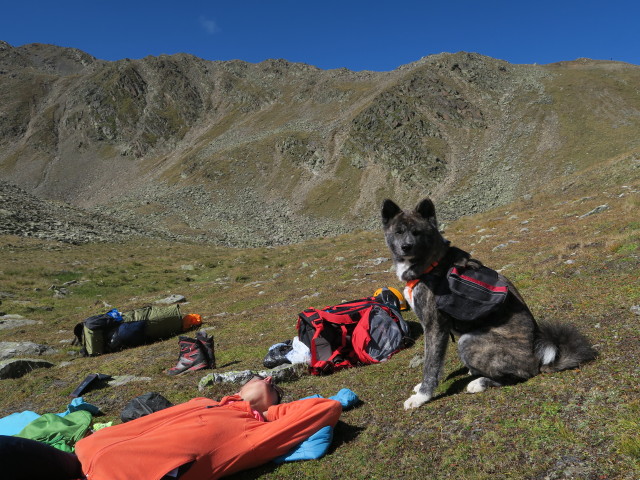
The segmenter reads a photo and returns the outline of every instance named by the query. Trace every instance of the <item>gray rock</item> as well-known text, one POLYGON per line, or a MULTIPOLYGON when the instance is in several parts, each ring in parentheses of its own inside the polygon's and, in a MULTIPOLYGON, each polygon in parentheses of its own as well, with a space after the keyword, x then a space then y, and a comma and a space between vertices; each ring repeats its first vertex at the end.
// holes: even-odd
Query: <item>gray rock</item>
POLYGON ((384 257, 377 257, 379 258, 371 259, 370 262, 371 264, 376 266, 386 262, 390 261, 390 258, 384 257))
POLYGON ((150 377, 139 377, 132 375, 122 375, 118 376, 114 376, 106 382, 111 387, 121 386, 133 382, 137 382, 150 381, 153 379, 150 377))
POLYGON ((234 384, 238 386, 242 385, 256 375, 261 375, 265 377, 272 376, 276 382, 281 382, 294 380, 308 373, 308 366, 305 364, 287 364, 278 366, 273 369, 268 369, 255 371, 253 370, 233 371, 222 373, 211 373, 203 377, 199 383, 198 388, 201 392, 207 387, 217 383, 234 384))
POLYGON ((609 209, 609 205, 605 204, 599 206, 588 212, 584 214, 579 217, 581 219, 592 215, 601 213, 609 209))
POLYGON ((36 359, 12 359, 8 360, 0 361, 0 379, 19 378, 38 368, 49 368, 55 365, 47 361, 36 359))
POLYGON ((49 354, 56 353, 56 350, 48 346, 39 344, 32 342, 0 342, 0 360, 3 360, 20 356, 25 356, 49 354))
POLYGON ((640 315, 640 305, 635 305, 630 308, 631 312, 635 313, 636 315, 640 315))
POLYGON ((175 295, 170 295, 170 296, 160 300, 158 300, 154 303, 161 304, 168 304, 166 305, 177 303, 182 303, 186 302, 186 297, 182 295, 174 294, 175 295))
POLYGON ((8 329, 20 327, 28 325, 38 324, 42 323, 37 321, 25 318, 20 315, 13 315, 9 314, 0 316, 0 330, 4 329, 8 329))

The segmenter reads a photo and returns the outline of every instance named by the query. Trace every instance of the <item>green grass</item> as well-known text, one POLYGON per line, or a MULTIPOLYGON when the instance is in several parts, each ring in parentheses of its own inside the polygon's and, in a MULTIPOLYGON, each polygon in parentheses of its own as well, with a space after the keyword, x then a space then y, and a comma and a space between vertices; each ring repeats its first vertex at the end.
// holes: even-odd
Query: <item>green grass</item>
MULTIPOLYGON (((306 376, 283 385, 290 400, 317 393, 329 397, 345 386, 354 390, 364 403, 341 416, 329 454, 320 460, 278 466, 268 465, 234 477, 276 479, 334 479, 444 478, 467 479, 640 479, 640 437, 638 389, 640 378, 640 318, 629 309, 640 302, 639 224, 634 219, 640 186, 637 175, 621 175, 620 183, 610 182, 611 163, 580 174, 570 188, 560 189, 568 180, 561 179, 534 198, 449 224, 445 236, 493 268, 504 268, 538 318, 575 323, 596 345, 600 358, 576 370, 538 376, 525 383, 474 395, 464 394, 467 378, 452 344, 447 354, 443 380, 432 402, 406 413, 401 406, 421 377, 420 367, 409 368, 410 361, 422 351, 422 340, 382 364, 342 371, 326 377, 306 376), (611 207, 606 211, 580 220, 578 216, 605 202, 611 207), (516 240, 500 250, 494 246, 516 240)), ((158 391, 175 403, 202 395, 219 398, 230 390, 220 384, 200 393, 197 388, 201 373, 169 377, 162 372, 176 363, 178 337, 92 359, 77 356, 78 347, 68 345, 76 322, 114 306, 122 310, 140 307, 175 293, 188 297, 183 313, 200 313, 216 342, 219 371, 259 369, 270 345, 294 337, 297 313, 310 306, 323 306, 368 295, 385 284, 400 287, 388 261, 375 265, 367 260, 389 256, 380 232, 362 232, 278 248, 230 249, 202 245, 140 241, 123 244, 68 245, 25 238, 0 237, 0 288, 3 312, 20 314, 43 323, 0 331, 0 341, 29 340, 54 346, 59 352, 46 358, 62 366, 34 371, 21 379, 0 381, 0 416, 27 409, 42 413, 64 411, 71 391, 91 372, 152 377, 152 381, 88 391, 84 398, 105 412, 97 421, 116 421, 127 400, 149 391, 158 391), (56 298, 48 287, 70 281, 68 297, 56 298)), ((414 313, 405 314, 413 330, 420 333, 414 313)))

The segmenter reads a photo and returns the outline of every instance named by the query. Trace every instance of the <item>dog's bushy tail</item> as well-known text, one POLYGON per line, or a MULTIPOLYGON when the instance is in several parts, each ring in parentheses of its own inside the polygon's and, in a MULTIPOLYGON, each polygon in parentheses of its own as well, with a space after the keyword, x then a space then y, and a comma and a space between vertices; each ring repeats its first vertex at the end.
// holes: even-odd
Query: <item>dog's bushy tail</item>
POLYGON ((545 322, 538 323, 539 328, 535 344, 535 354, 539 359, 541 364, 540 371, 545 373, 550 372, 556 372, 568 369, 576 368, 585 363, 595 359, 597 357, 597 353, 587 338, 575 327, 571 325, 545 322))

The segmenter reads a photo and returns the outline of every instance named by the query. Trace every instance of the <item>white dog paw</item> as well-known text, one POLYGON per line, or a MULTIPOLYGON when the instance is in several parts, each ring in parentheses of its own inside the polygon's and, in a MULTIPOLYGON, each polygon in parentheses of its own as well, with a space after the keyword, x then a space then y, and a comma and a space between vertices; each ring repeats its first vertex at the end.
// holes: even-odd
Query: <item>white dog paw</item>
POLYGON ((486 385, 483 377, 480 377, 470 382, 467 386, 467 392, 470 393, 480 393, 485 391, 486 389, 486 385))
POLYGON ((422 384, 423 383, 418 383, 413 389, 413 390, 415 393, 419 393, 420 388, 422 384))
POLYGON ((407 410, 417 408, 429 401, 431 397, 427 395, 419 393, 416 393, 407 399, 404 403, 404 409, 407 410))

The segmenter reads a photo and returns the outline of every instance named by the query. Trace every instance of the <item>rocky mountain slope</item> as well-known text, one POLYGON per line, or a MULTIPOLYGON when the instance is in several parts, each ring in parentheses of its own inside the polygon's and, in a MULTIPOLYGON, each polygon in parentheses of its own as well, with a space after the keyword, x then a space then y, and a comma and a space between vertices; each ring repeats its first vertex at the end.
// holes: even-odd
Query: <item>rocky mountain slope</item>
MULTIPOLYGON (((640 147, 640 66, 583 59, 551 65, 516 65, 471 53, 433 55, 390 72, 323 70, 307 65, 272 59, 261 63, 207 61, 187 55, 149 57, 138 60, 102 61, 76 50, 38 44, 15 47, 0 41, 0 178, 43 200, 62 202, 84 209, 87 218, 106 218, 130 226, 121 229, 230 245, 265 245, 285 243, 359 229, 377 228, 379 203, 387 196, 409 205, 428 194, 436 200, 442 218, 452 218, 485 210, 540 191, 555 178, 592 167, 622 155, 636 155, 640 147)), ((12 213, 11 198, 5 194, 2 208, 12 213)))

